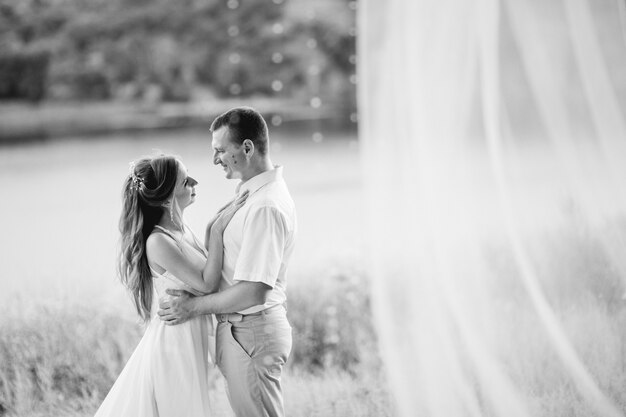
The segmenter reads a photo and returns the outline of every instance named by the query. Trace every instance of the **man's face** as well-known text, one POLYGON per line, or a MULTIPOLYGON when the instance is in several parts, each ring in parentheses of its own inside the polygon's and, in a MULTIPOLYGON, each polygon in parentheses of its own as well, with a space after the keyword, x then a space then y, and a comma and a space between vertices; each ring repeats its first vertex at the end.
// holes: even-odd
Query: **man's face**
POLYGON ((227 126, 223 126, 214 132, 212 137, 213 161, 215 165, 221 165, 226 173, 226 178, 231 179, 242 179, 244 170, 247 162, 243 150, 243 146, 233 143, 230 138, 230 132, 227 126))

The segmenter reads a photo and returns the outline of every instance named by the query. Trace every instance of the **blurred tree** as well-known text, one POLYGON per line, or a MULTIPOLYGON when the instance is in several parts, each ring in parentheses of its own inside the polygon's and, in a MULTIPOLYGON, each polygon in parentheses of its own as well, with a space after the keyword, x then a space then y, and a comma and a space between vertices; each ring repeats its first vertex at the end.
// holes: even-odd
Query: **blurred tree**
MULTIPOLYGON (((49 55, 48 76, 43 73, 33 90, 50 93, 51 98, 131 99, 156 98, 163 100, 190 100, 198 89, 210 90, 217 96, 240 95, 271 95, 300 97, 307 100, 313 95, 328 96, 327 102, 353 100, 354 86, 349 79, 353 65, 347 58, 354 54, 354 36, 349 32, 354 25, 354 12, 347 7, 347 0, 330 0, 325 3, 335 6, 326 10, 318 5, 318 17, 304 20, 298 12, 306 2, 295 0, 177 0, 29 0, 0 0, 0 56, 5 61, 36 52, 49 55), (316 39, 318 47, 313 49, 306 47, 309 38, 316 39)), ((3 80, 3 91, 23 91, 9 84, 18 82, 14 75, 3 80)))
POLYGON ((11 99, 27 99, 33 102, 39 102, 45 95, 45 88, 48 69, 49 55, 44 52, 38 52, 30 53, 26 52, 6 53, 0 54, 0 99, 4 100, 11 99))

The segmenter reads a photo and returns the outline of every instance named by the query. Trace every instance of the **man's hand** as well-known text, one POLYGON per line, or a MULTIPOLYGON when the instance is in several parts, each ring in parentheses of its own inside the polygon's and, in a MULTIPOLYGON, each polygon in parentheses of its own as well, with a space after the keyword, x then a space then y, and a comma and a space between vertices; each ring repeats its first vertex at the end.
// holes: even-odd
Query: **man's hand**
POLYGON ((180 324, 194 317, 193 308, 192 294, 184 290, 168 289, 167 288, 166 293, 174 297, 167 300, 160 300, 159 305, 160 309, 158 312, 160 319, 165 322, 166 325, 175 325, 180 324))

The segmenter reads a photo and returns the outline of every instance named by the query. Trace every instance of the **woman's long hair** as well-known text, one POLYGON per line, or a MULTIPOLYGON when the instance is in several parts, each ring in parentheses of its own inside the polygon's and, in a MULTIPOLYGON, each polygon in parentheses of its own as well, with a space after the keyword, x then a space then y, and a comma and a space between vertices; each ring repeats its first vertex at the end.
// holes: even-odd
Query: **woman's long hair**
POLYGON ((121 239, 118 270, 121 281, 130 291, 137 311, 144 321, 149 321, 153 297, 152 275, 148 263, 146 252, 146 240, 163 215, 164 207, 172 197, 176 182, 178 171, 178 163, 175 157, 167 155, 161 155, 152 157, 145 157, 131 163, 130 172, 124 183, 123 192, 123 205, 119 223, 121 239))

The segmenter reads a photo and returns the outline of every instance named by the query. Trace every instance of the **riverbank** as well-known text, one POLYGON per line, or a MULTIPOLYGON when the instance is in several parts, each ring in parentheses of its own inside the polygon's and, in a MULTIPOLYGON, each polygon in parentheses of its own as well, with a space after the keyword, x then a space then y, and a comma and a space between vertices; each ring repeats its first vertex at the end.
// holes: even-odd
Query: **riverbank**
POLYGON ((11 144, 87 135, 97 135, 122 132, 173 129, 208 126, 215 117, 230 108, 244 105, 254 107, 264 115, 273 126, 294 121, 338 119, 342 117, 340 111, 335 106, 327 105, 314 109, 309 104, 292 100, 257 97, 253 98, 199 101, 184 103, 100 102, 46 102, 39 104, 32 104, 20 102, 0 104, 0 144, 11 144))

